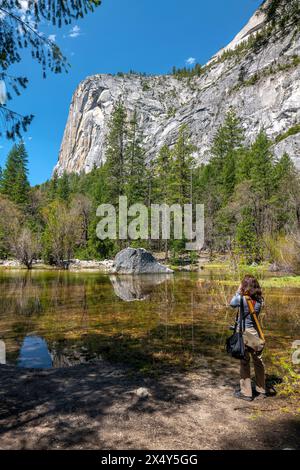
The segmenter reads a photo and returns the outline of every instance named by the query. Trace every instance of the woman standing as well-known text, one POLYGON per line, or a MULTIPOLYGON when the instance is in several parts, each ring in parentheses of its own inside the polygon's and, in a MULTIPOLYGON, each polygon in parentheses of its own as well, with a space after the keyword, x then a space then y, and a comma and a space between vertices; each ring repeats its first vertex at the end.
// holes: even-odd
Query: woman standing
POLYGON ((240 362, 240 390, 236 391, 234 395, 237 398, 249 401, 253 401, 253 395, 251 381, 250 357, 252 357, 255 372, 256 388, 256 394, 262 397, 266 397, 265 373, 265 368, 262 359, 262 353, 264 346, 264 338, 257 318, 260 314, 263 302, 262 290, 256 278, 250 275, 246 275, 243 280, 238 291, 231 301, 230 306, 234 308, 241 308, 243 325, 241 325, 241 315, 239 321, 238 328, 244 330, 245 356, 240 362))

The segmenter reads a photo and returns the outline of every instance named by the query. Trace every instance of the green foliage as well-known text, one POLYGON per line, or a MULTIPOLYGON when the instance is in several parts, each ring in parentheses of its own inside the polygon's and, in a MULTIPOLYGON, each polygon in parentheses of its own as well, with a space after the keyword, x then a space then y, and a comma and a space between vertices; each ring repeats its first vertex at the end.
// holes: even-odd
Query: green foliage
POLYGON ((124 194, 125 190, 125 173, 126 169, 125 154, 125 149, 127 133, 127 120, 126 111, 122 103, 118 102, 114 109, 109 125, 109 131, 106 144, 106 168, 109 175, 108 184, 108 199, 110 203, 117 204, 119 196, 124 194))
POLYGON ((276 137, 275 142, 278 143, 279 143, 287 138, 291 136, 296 135, 300 133, 300 124, 296 124, 290 128, 285 132, 276 137))
MULTIPOLYGON (((209 250, 212 257, 215 252, 230 252, 245 263, 259 262, 265 259, 274 262, 280 262, 283 267, 293 266, 293 272, 298 272, 300 264, 298 237, 300 221, 300 187, 299 174, 287 153, 277 160, 273 156, 273 144, 262 130, 250 146, 245 146, 242 126, 234 110, 230 109, 216 133, 210 150, 211 156, 209 163, 197 166, 193 155, 195 148, 191 145, 189 128, 181 126, 173 146, 164 145, 154 160, 148 161, 143 136, 139 127, 139 119, 137 111, 129 115, 123 104, 119 102, 114 109, 107 137, 106 163, 87 174, 54 174, 51 180, 34 188, 30 188, 27 180, 27 157, 23 143, 13 147, 0 180, 1 189, 0 208, 6 223, 0 223, 0 256, 6 257, 18 252, 23 258, 25 244, 16 239, 14 244, 7 243, 25 220, 26 230, 22 240, 26 241, 26 255, 37 252, 35 240, 42 234, 42 253, 45 261, 62 267, 73 257, 88 259, 100 259, 112 257, 115 253, 129 244, 129 240, 99 240, 95 231, 100 218, 96 215, 97 207, 103 203, 112 203, 117 209, 119 195, 128 195, 128 204, 143 203, 149 208, 150 204, 173 204, 200 203, 205 205, 205 248, 209 250), (276 240, 277 252, 270 241, 276 240)), ((174 225, 171 221, 171 239, 166 241, 158 240, 134 241, 133 246, 142 246, 154 250, 165 251, 166 257, 170 255, 174 265, 181 262, 186 240, 174 240, 174 225)), ((191 254, 191 263, 195 262, 197 255, 191 254)))
POLYGON ((292 22, 298 24, 300 20, 300 6, 298 0, 271 0, 266 3, 264 8, 267 18, 267 22, 275 25, 279 25, 279 27, 284 28, 288 22, 292 22))
POLYGON ((57 197, 58 193, 58 176, 56 171, 55 171, 49 183, 48 190, 48 197, 50 203, 52 201, 57 197))
POLYGON ((65 262, 67 262, 73 257, 75 249, 79 236, 79 231, 77 214, 70 212, 66 204, 57 200, 49 204, 43 211, 44 218, 46 223, 42 241, 43 243, 43 257, 48 263, 63 267, 65 262))
POLYGON ((236 183, 236 170, 237 156, 238 152, 241 147, 243 139, 243 131, 235 112, 231 109, 226 115, 224 123, 217 132, 212 147, 211 152, 213 156, 211 163, 211 175, 216 184, 216 191, 221 194, 224 199, 224 203, 226 204, 233 191, 236 183))
POLYGON ((275 373, 281 377, 282 377, 282 381, 277 387, 279 396, 293 398, 291 399, 299 400, 300 392, 300 380, 299 367, 293 364, 291 358, 294 351, 290 350, 286 352, 282 352, 278 355, 272 357, 272 362, 275 373))
POLYGON ((198 260, 198 256, 197 252, 193 251, 191 251, 189 256, 191 265, 193 265, 197 264, 198 260))
POLYGON ((128 202, 130 205, 136 203, 146 203, 148 191, 147 179, 146 154, 143 144, 143 138, 140 134, 138 127, 137 116, 136 110, 133 114, 128 131, 128 136, 125 154, 125 163, 126 175, 125 192, 128 198, 128 202))
POLYGON ((179 79, 186 78, 197 77, 201 76, 204 72, 204 68, 198 63, 197 63, 192 67, 177 68, 174 66, 172 70, 172 75, 179 79))
POLYGON ((275 75, 280 72, 290 70, 294 68, 299 66, 300 62, 300 56, 294 55, 285 62, 279 64, 275 62, 275 63, 255 73, 249 78, 246 81, 244 78, 244 73, 243 71, 240 77, 239 83, 232 88, 231 93, 241 89, 243 87, 249 87, 255 85, 258 81, 262 79, 270 76, 275 75))
MULTIPOLYGON (((9 91, 7 98, 11 99, 11 91, 18 95, 27 87, 28 79, 22 76, 15 76, 7 71, 10 67, 21 61, 21 51, 28 48, 30 56, 42 66, 43 78, 48 70, 54 73, 60 73, 69 69, 69 64, 56 43, 39 30, 40 24, 50 24, 59 28, 81 18, 96 7, 101 4, 101 0, 78 0, 74 1, 38 0, 28 0, 22 3, 18 0, 2 0, 0 6, 0 35, 1 39, 0 46, 0 80, 5 80, 9 91)), ((0 128, 0 136, 5 132, 8 139, 21 138, 22 132, 26 131, 32 121, 33 115, 22 116, 1 102, 0 107, 0 113, 2 117, 0 128)))
POLYGON ((287 25, 296 25, 298 28, 300 21, 300 7, 299 0, 271 0, 263 7, 266 12, 267 20, 265 26, 260 31, 255 34, 252 34, 247 40, 243 41, 233 49, 225 50, 222 55, 213 61, 208 67, 210 67, 217 63, 223 62, 227 60, 234 59, 238 61, 250 52, 257 52, 263 46, 267 44, 275 30, 284 32, 287 25))
POLYGON ((176 113, 176 108, 174 107, 170 107, 172 108, 169 108, 167 114, 169 119, 170 118, 175 117, 176 113))
POLYGON ((232 59, 236 59, 238 61, 244 57, 250 52, 255 52, 259 50, 264 44, 266 44, 274 28, 268 25, 257 33, 252 35, 247 39, 243 41, 239 44, 233 49, 228 49, 223 52, 221 56, 214 60, 211 65, 212 66, 217 63, 221 63, 228 60, 232 59))
POLYGON ((28 175, 28 171, 27 167, 28 161, 27 153, 23 141, 13 147, 8 155, 5 167, 2 174, 1 181, 0 192, 8 197, 12 201, 20 205, 25 205, 28 203, 29 191, 30 187, 27 175, 28 175))
POLYGON ((148 82, 144 80, 142 83, 142 91, 145 92, 150 91, 151 89, 151 88, 148 82))
POLYGON ((155 161, 155 167, 156 185, 155 187, 156 195, 155 199, 159 202, 168 204, 172 202, 173 186, 173 167, 174 165, 172 152, 168 146, 164 145, 160 150, 158 155, 155 161))
POLYGON ((193 157, 193 152, 195 151, 195 147, 190 143, 188 130, 187 126, 184 125, 179 128, 179 134, 172 153, 173 154, 172 175, 172 189, 173 201, 182 205, 192 201, 192 172, 195 165, 195 161, 193 157))
POLYGON ((236 233, 235 241, 236 245, 236 249, 242 260, 246 261, 247 264, 250 264, 254 262, 261 262, 260 245, 259 240, 256 231, 255 222, 255 218, 251 207, 242 210, 241 215, 241 220, 237 226, 236 233))
POLYGON ((66 171, 65 170, 62 176, 62 177, 57 180, 56 181, 56 177, 54 177, 54 181, 52 183, 52 190, 62 201, 67 202, 69 201, 70 194, 69 179, 68 175, 66 171), (58 186, 55 188, 56 184, 58 186))
POLYGON ((14 235, 19 231, 22 220, 22 215, 19 207, 7 198, 0 195, 0 215, 1 213, 0 222, 0 256, 2 259, 7 258, 10 254, 10 243, 14 235))
POLYGON ((206 213, 205 232, 206 246, 211 250, 234 250, 241 259, 249 263, 262 260, 263 256, 263 247, 267 236, 275 238, 278 233, 288 235, 291 231, 295 233, 299 224, 299 211, 300 191, 299 176, 291 160, 286 154, 280 160, 276 161, 272 151, 272 143, 264 132, 260 132, 251 146, 247 148, 243 143, 243 133, 238 119, 232 110, 226 117, 223 126, 218 130, 211 150, 213 157, 208 164, 197 169, 194 184, 195 199, 204 203, 206 213))

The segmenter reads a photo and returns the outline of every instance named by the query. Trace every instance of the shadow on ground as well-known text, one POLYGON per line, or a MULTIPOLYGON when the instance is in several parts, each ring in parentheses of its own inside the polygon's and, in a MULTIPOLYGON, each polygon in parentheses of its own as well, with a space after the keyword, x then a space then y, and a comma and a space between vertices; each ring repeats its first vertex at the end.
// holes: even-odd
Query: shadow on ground
POLYGON ((1 390, 0 395, 0 449, 7 449, 166 449, 269 449, 296 448, 299 443, 299 422, 294 414, 281 413, 282 403, 276 398, 251 403, 232 400, 232 390, 237 376, 236 371, 228 369, 218 376, 203 368, 189 373, 170 371, 157 378, 146 378, 130 369, 113 366, 105 361, 68 368, 43 371, 23 370, 0 365, 1 390))

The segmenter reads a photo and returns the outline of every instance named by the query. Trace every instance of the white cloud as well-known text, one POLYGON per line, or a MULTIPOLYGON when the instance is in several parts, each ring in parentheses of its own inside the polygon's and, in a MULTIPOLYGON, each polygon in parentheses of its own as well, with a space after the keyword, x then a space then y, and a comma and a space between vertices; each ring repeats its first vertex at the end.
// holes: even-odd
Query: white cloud
POLYGON ((4 105, 6 103, 7 99, 7 94, 5 82, 2 80, 0 80, 0 105, 4 105))
POLYGON ((193 57, 191 57, 186 60, 186 65, 192 66, 196 64, 196 59, 193 57))
POLYGON ((56 40, 56 35, 54 34, 52 34, 48 36, 48 38, 51 42, 55 42, 56 40))
POLYGON ((74 25, 70 31, 69 30, 68 37, 73 38, 75 38, 79 36, 80 34, 81 36, 81 31, 79 26, 78 25, 74 25))
POLYGON ((27 12, 28 10, 28 0, 19 0, 20 5, 21 9, 23 12, 27 12))
POLYGON ((32 140, 32 136, 29 136, 28 139, 30 142, 32 140))

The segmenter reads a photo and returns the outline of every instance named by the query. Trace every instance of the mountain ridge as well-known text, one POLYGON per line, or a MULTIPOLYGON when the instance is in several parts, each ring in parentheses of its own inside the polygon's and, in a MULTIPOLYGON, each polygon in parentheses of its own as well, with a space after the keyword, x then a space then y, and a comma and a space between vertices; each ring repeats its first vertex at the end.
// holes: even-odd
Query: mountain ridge
MULTIPOLYGON (((90 172, 94 166, 99 166, 105 161, 105 144, 109 120, 115 103, 121 98, 129 113, 137 109, 139 125, 145 137, 145 144, 149 159, 154 158, 163 144, 172 146, 175 142, 181 124, 187 124, 191 133, 191 141, 196 147, 195 155, 200 162, 207 162, 210 157, 210 147, 215 133, 229 108, 234 108, 241 119, 245 133, 246 143, 250 144, 259 130, 264 129, 270 138, 279 140, 274 146, 275 155, 279 157, 286 151, 300 169, 300 133, 291 135, 280 141, 280 137, 300 123, 300 32, 298 26, 291 26, 286 28, 284 32, 275 30, 269 38, 264 38, 261 27, 248 36, 248 41, 240 41, 233 49, 228 46, 215 55, 208 63, 200 77, 179 78, 171 75, 153 76, 145 76, 136 74, 117 76, 99 74, 88 77, 79 84, 73 96, 58 160, 55 170, 60 176, 64 171, 71 173, 90 172)), ((262 14, 260 8, 252 17, 262 14)))

